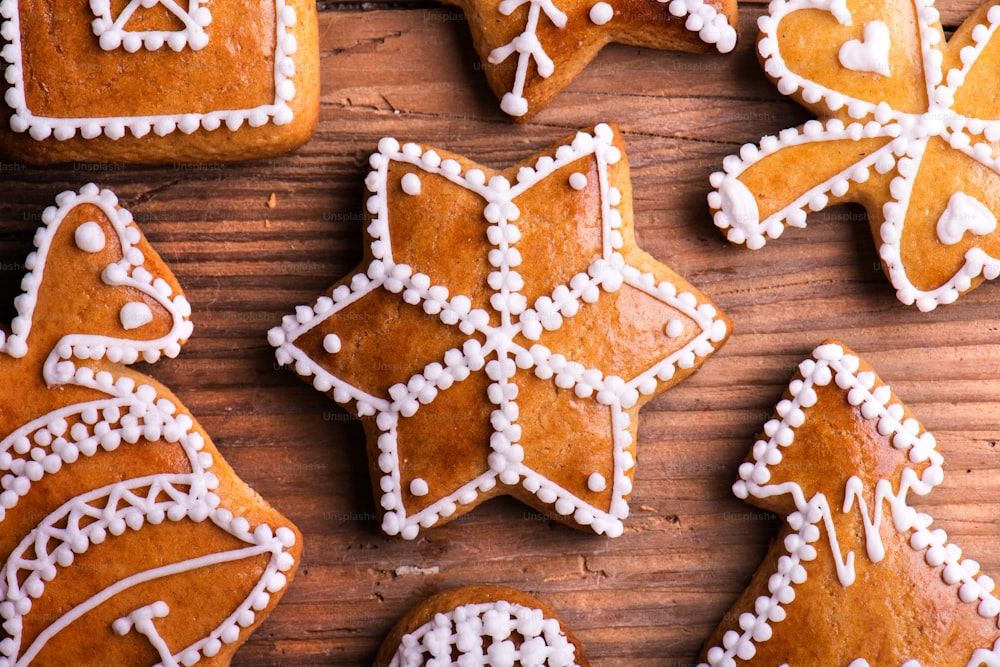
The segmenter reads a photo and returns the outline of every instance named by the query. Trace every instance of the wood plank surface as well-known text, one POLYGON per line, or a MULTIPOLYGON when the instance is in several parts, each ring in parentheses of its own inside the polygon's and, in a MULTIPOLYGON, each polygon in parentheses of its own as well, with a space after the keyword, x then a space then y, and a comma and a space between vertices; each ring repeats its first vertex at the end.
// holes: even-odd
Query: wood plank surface
MULTIPOLYGON (((807 230, 793 230, 757 253, 731 246, 712 224, 705 200, 709 174, 741 144, 807 120, 804 110, 780 96, 762 75, 754 54, 755 22, 765 5, 747 2, 741 9, 742 40, 734 54, 695 56, 610 45, 572 85, 528 125, 514 125, 502 115, 483 78, 460 12, 443 7, 328 3, 321 6, 322 116, 314 141, 290 156, 238 165, 152 168, 105 164, 36 168, 0 162, 0 320, 9 322, 34 229, 57 193, 93 181, 115 190, 180 279, 194 308, 195 334, 180 356, 148 369, 181 397, 241 476, 302 529, 306 540, 302 566, 283 603, 237 655, 236 666, 370 665, 382 637, 410 605, 437 590, 473 582, 521 587, 556 607, 581 639, 596 667, 686 666, 745 585, 775 531, 775 519, 740 502, 730 493, 736 470, 799 361, 827 336, 839 338, 867 358, 936 436, 945 460, 945 482, 919 503, 988 574, 1000 575, 1000 483, 1000 286, 988 284, 931 314, 899 305, 881 269, 862 210, 844 207, 812 215, 807 230), (490 502, 451 524, 424 532, 414 543, 383 536, 377 528, 360 424, 275 361, 265 331, 353 268, 361 259, 361 215, 368 155, 383 135, 440 146, 495 167, 505 167, 581 127, 613 120, 624 130, 632 170, 639 243, 711 296, 734 321, 735 334, 699 373, 644 407, 639 426, 639 463, 625 535, 613 540, 565 528, 506 498, 490 502)), ((972 0, 940 0, 944 21, 952 28, 976 5, 972 0)))

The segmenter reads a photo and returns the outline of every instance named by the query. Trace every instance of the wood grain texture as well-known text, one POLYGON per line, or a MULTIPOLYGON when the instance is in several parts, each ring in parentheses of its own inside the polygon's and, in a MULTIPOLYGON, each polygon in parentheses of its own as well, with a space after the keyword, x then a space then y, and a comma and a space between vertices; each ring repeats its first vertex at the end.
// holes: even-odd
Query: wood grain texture
MULTIPOLYGON (((583 642, 595 666, 687 666, 754 571, 775 529, 774 519, 736 500, 729 489, 740 463, 799 361, 826 337, 838 337, 865 357, 936 436, 945 460, 945 483, 919 503, 988 574, 1000 575, 998 507, 1000 500, 1000 286, 989 284, 930 314, 899 305, 882 271, 861 209, 840 208, 812 215, 807 230, 793 230, 757 253, 730 246, 712 224, 705 200, 709 174, 739 145, 804 121, 807 114, 774 91, 757 66, 753 45, 761 2, 741 7, 742 42, 730 56, 700 56, 609 46, 576 81, 530 124, 518 127, 504 118, 481 75, 461 13, 431 6, 372 10, 379 5, 327 3, 320 15, 323 89, 321 122, 313 141, 292 156, 228 166, 146 168, 107 164, 38 168, 0 162, 0 320, 9 322, 34 228, 57 193, 93 181, 116 191, 183 284, 194 307, 195 334, 180 356, 148 369, 184 400, 240 475, 301 528, 307 540, 301 570, 281 605, 236 657, 239 666, 370 665, 382 637, 413 602, 444 588, 478 582, 521 587, 555 607, 583 642), (645 406, 639 426, 639 463, 625 536, 612 540, 567 529, 507 499, 493 501, 451 524, 427 531, 414 543, 384 537, 376 526, 360 424, 276 362, 265 331, 353 268, 361 257, 361 215, 368 155, 385 134, 443 147, 494 167, 505 167, 573 131, 600 121, 616 121, 625 133, 633 174, 637 233, 642 246, 711 296, 734 321, 735 334, 698 374, 645 406)), ((943 18, 953 28, 975 5, 974 0, 941 0, 943 18)))

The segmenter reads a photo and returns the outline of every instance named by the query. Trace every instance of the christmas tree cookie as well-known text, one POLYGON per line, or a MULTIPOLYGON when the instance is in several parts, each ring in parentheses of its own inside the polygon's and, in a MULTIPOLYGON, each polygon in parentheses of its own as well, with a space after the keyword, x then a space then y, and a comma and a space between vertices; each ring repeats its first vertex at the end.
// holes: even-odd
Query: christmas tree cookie
POLYGON ((785 524, 748 586, 708 642, 701 658, 707 666, 765 665, 871 667, 890 665, 917 667, 921 665, 984 667, 1000 664, 1000 601, 994 595, 994 582, 932 523, 932 517, 913 508, 910 498, 930 493, 943 479, 943 459, 932 436, 866 362, 838 342, 826 342, 802 363, 746 461, 741 465, 734 493, 752 504, 785 517, 785 524))

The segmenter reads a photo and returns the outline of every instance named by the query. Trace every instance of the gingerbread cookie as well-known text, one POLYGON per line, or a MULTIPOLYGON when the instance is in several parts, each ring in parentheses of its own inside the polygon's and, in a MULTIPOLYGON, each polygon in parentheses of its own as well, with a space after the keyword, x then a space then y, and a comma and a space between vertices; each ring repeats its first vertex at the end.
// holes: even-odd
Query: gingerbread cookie
POLYGON ((312 306, 301 306, 269 334, 280 364, 291 364, 318 389, 363 418, 383 530, 412 540, 422 529, 453 519, 490 497, 509 494, 570 524, 615 536, 622 532, 632 486, 638 411, 645 402, 690 374, 726 340, 730 325, 705 296, 635 245, 629 174, 621 138, 611 127, 599 124, 506 171, 497 172, 440 150, 384 138, 370 161, 367 256, 357 272, 336 284, 312 306))
POLYGON ((510 667, 587 667, 589 663, 580 645, 551 608, 528 594, 514 589, 497 586, 466 586, 442 592, 418 604, 399 621, 382 644, 374 663, 375 667, 422 667, 426 665, 504 665, 510 667))
POLYGON ((791 96, 819 118, 762 139, 759 145, 747 144, 710 179, 715 191, 708 196, 717 226, 725 230, 730 241, 757 249, 789 227, 805 227, 808 213, 847 201, 864 205, 885 269, 900 301, 926 311, 952 301, 984 280, 1000 275, 1000 238, 996 231, 1000 202, 1000 123, 993 101, 1000 90, 1000 40, 993 38, 1000 23, 1000 9, 991 1, 973 13, 947 41, 936 10, 928 0, 779 0, 769 5, 769 14, 761 18, 758 50, 766 73, 782 93, 791 96))
POLYGON ((932 524, 932 518, 909 505, 909 494, 925 495, 943 480, 942 457, 933 438, 865 362, 838 342, 826 342, 802 363, 746 462, 741 465, 734 493, 754 505, 787 517, 785 525, 746 589, 707 644, 701 660, 713 667, 745 664, 798 666, 965 665, 982 667, 1000 663, 1000 601, 993 595, 994 581, 932 524))
POLYGON ((256 0, 238 5, 197 0, 94 0, 68 3, 57 0, 0 0, 0 62, 6 69, 5 112, 0 117, 0 151, 13 159, 34 163, 105 161, 160 163, 240 160, 280 154, 307 142, 318 118, 319 73, 316 4, 305 0, 256 0))
POLYGON ((0 336, 0 373, 4 388, 0 409, 0 666, 97 664, 224 665, 278 602, 295 568, 301 548, 298 531, 235 476, 198 423, 168 389, 128 365, 176 355, 191 332, 190 307, 173 276, 111 192, 88 184, 79 193, 65 192, 46 210, 31 253, 10 333, 0 336))
POLYGON ((614 42, 651 48, 690 52, 704 52, 713 48, 723 53, 731 51, 737 41, 737 0, 510 0, 446 0, 464 11, 471 29, 474 45, 482 61, 490 86, 501 101, 502 110, 517 120, 527 121, 574 79, 606 44, 614 42))

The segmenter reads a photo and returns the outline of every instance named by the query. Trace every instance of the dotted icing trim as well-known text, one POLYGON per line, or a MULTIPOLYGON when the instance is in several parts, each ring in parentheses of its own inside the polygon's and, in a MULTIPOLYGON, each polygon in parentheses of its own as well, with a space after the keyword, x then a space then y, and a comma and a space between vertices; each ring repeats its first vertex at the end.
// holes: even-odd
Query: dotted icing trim
POLYGON ((96 17, 92 24, 93 34, 98 37, 101 48, 107 51, 121 48, 130 53, 135 52, 142 48, 152 51, 160 50, 165 44, 175 51, 181 51, 186 45, 195 50, 201 50, 207 45, 209 38, 204 28, 210 24, 212 17, 210 9, 204 6, 208 0, 190 0, 188 8, 184 9, 173 0, 131 0, 116 18, 112 14, 110 0, 90 0, 91 10, 96 17), (128 22, 139 8, 161 5, 183 24, 183 29, 176 31, 133 31, 127 29, 128 22))
MULTIPOLYGON (((910 491, 925 496, 943 480, 942 459, 932 434, 923 430, 915 419, 905 418, 903 405, 894 400, 889 386, 877 383, 874 372, 859 371, 860 359, 833 343, 820 346, 799 367, 800 377, 788 384, 789 397, 776 404, 777 417, 764 424, 764 438, 755 442, 751 460, 742 464, 733 491, 738 498, 764 498, 787 495, 793 499, 796 510, 785 518, 793 531, 784 541, 786 552, 779 560, 778 569, 768 580, 769 594, 756 598, 753 612, 745 612, 738 618, 741 631, 731 630, 723 634, 722 645, 710 648, 704 667, 735 667, 736 659, 751 660, 756 653, 756 645, 771 639, 774 624, 786 619, 786 608, 795 598, 795 586, 807 581, 806 565, 815 558, 823 524, 842 586, 854 584, 854 553, 842 554, 833 522, 833 509, 822 492, 809 498, 796 482, 771 483, 770 467, 781 463, 783 450, 795 444, 795 430, 807 420, 805 411, 817 402, 815 387, 836 383, 864 419, 875 422, 879 433, 889 438, 894 448, 906 451, 911 464, 925 466, 921 474, 913 467, 905 466, 896 492, 888 479, 878 480, 875 490, 875 507, 869 509, 862 497, 862 481, 856 475, 848 480, 843 512, 850 512, 856 505, 862 516, 868 557, 875 563, 885 556, 879 533, 885 503, 889 504, 895 530, 910 533, 910 547, 922 553, 929 568, 942 567, 942 581, 953 587, 962 603, 975 604, 980 616, 1000 621, 1000 601, 992 593, 995 584, 989 576, 979 574, 979 565, 973 559, 963 559, 961 548, 947 542, 947 534, 941 529, 931 529, 932 518, 911 508, 905 499, 910 491)), ((1000 664, 1000 641, 991 649, 977 649, 969 661, 970 667, 1000 664)), ((866 667, 868 662, 861 658, 850 663, 850 667, 866 667)), ((907 661, 903 667, 920 667, 916 661, 907 661)))
MULTIPOLYGON (((534 167, 522 167, 514 184, 500 175, 488 180, 479 168, 463 172, 460 164, 419 146, 384 138, 371 159, 372 172, 368 175, 371 251, 374 258, 366 269, 310 306, 301 306, 268 334, 279 362, 312 379, 314 387, 343 404, 353 403, 359 416, 373 416, 380 433, 378 440, 383 531, 409 539, 495 487, 498 482, 520 485, 559 513, 602 534, 621 535, 632 485, 628 473, 634 466, 629 410, 677 370, 691 368, 727 336, 727 326, 710 304, 698 304, 697 297, 629 266, 622 255, 620 192, 608 183, 607 168, 622 159, 610 126, 598 125, 593 134, 578 133, 573 142, 538 160, 534 167), (471 307, 471 298, 430 282, 430 278, 394 261, 389 233, 387 179, 390 162, 406 163, 424 172, 439 175, 483 198, 492 270, 486 281, 495 292, 489 302, 501 315, 501 326, 491 326, 489 313, 471 307), (296 339, 331 316, 377 289, 385 289, 467 335, 480 334, 486 343, 471 338, 402 384, 391 387, 388 398, 375 397, 331 374, 294 343, 296 339), (475 372, 485 372, 492 382, 487 395, 493 404, 490 470, 417 513, 410 514, 404 505, 396 427, 446 388, 475 372), (514 199, 562 168, 586 156, 596 160, 601 194, 604 258, 530 305, 519 290, 524 283, 516 268, 521 259, 515 245, 521 235, 515 223, 520 214, 514 199), (613 496, 609 512, 595 507, 526 466, 518 422, 517 386, 512 380, 517 370, 532 370, 534 375, 611 408, 614 479, 591 475, 587 486, 598 493, 610 484, 613 496), (689 343, 630 380, 589 368, 539 344, 523 346, 516 342, 519 334, 531 342, 575 315, 582 303, 596 302, 602 292, 616 292, 624 283, 686 314, 702 331, 689 343)), ((331 333, 324 342, 325 352, 335 354, 342 346, 331 333)), ((424 496, 428 490, 419 482, 410 490, 424 496)))
POLYGON ((545 618, 543 611, 514 603, 499 602, 462 605, 449 612, 436 614, 432 620, 402 637, 399 648, 389 663, 389 667, 420 667, 433 664, 452 665, 512 665, 559 667, 578 667, 575 657, 575 646, 568 640, 557 619, 545 618), (516 645, 512 638, 515 633, 521 638, 516 645), (459 655, 457 662, 453 659, 456 650, 459 655))
MULTIPOLYGON (((529 5, 524 30, 508 44, 495 48, 487 58, 489 64, 498 65, 517 53, 517 67, 511 91, 505 93, 501 100, 501 109, 507 114, 517 117, 524 116, 528 111, 528 100, 523 96, 530 63, 534 61, 536 73, 543 79, 550 77, 555 71, 555 64, 542 45, 537 35, 538 25, 543 16, 557 28, 564 29, 567 23, 567 15, 551 0, 503 0, 498 5, 497 11, 504 16, 509 16, 525 3, 529 5)), ((656 0, 662 4, 668 4, 668 11, 672 16, 685 19, 685 28, 697 34, 706 43, 715 45, 719 53, 728 53, 735 47, 737 36, 736 30, 729 24, 727 18, 703 0, 656 0)), ((600 1, 592 5, 588 11, 588 19, 595 25, 603 26, 614 20, 615 8, 608 2, 600 1)))
MULTIPOLYGON (((25 92, 25 78, 21 37, 19 0, 0 0, 0 35, 6 42, 0 52, 0 59, 6 62, 5 76, 9 86, 4 96, 5 102, 14 112, 10 120, 10 128, 17 133, 27 133, 35 140, 42 141, 52 137, 63 142, 78 135, 86 140, 103 136, 115 140, 125 137, 127 133, 138 139, 153 134, 162 138, 178 130, 187 135, 199 130, 214 131, 225 125, 230 131, 237 131, 245 124, 258 128, 270 122, 280 126, 292 122, 294 115, 289 103, 295 96, 294 76, 296 67, 293 57, 298 48, 293 29, 297 21, 295 9, 282 0, 275 0, 276 32, 277 36, 274 53, 274 71, 275 97, 272 103, 244 109, 224 109, 195 113, 83 118, 58 118, 35 115, 28 105, 25 92)), ((141 38, 147 50, 154 46, 159 38, 147 35, 141 38)), ((123 44, 127 51, 132 43, 130 35, 122 35, 123 44)), ((201 42, 193 33, 187 40, 193 46, 201 42)), ((102 46, 109 33, 105 31, 100 36, 102 46)), ((165 41, 173 47, 171 36, 167 36, 165 41)), ((99 5, 107 0, 94 0, 94 4, 99 5)), ((194 15, 205 19, 197 10, 194 15)), ((173 4, 174 0, 159 0, 173 4)))
MULTIPOLYGON (((944 72, 941 64, 946 43, 938 12, 930 0, 914 0, 922 53, 914 54, 922 63, 929 106, 921 115, 895 110, 886 103, 857 99, 791 71, 782 57, 777 33, 784 17, 802 9, 828 10, 841 25, 851 25, 852 19, 846 0, 773 0, 768 13, 757 21, 762 35, 757 45, 765 70, 783 95, 798 95, 808 104, 823 104, 829 112, 844 112, 857 122, 811 121, 801 131, 789 130, 762 139, 759 146, 745 144, 738 155, 725 158, 722 170, 709 178, 714 191, 707 196, 716 226, 725 231, 729 240, 755 250, 764 246, 768 238, 778 238, 786 227, 806 227, 806 211, 817 211, 827 206, 830 196, 842 197, 867 180, 873 167, 879 174, 898 172, 889 185, 890 200, 880 209, 884 220, 879 231, 879 252, 900 301, 927 311, 956 300, 979 275, 991 280, 1000 275, 1000 260, 975 247, 966 253, 965 262, 955 275, 938 287, 926 290, 915 287, 902 263, 900 245, 915 180, 929 140, 936 137, 990 171, 1000 175, 1000 161, 990 143, 1000 142, 1000 121, 961 115, 953 110, 955 94, 1000 26, 1000 5, 986 11, 986 22, 972 30, 972 44, 961 49, 961 67, 944 72), (753 194, 738 178, 746 171, 784 148, 805 143, 877 138, 886 138, 886 144, 763 219, 753 194)), ((849 60, 843 48, 840 55, 842 66, 849 69, 873 69, 849 60)), ((995 230, 996 220, 987 209, 989 220, 978 229, 995 230)), ((947 244, 947 235, 938 233, 947 244)))
MULTIPOLYGON (((38 522, 0 566, 0 621, 6 635, 0 642, 0 667, 22 667, 31 663, 51 638, 105 601, 139 584, 218 564, 270 554, 266 568, 250 593, 210 634, 173 654, 156 632, 154 619, 170 614, 162 600, 137 610, 114 625, 120 635, 133 629, 147 636, 160 654, 162 665, 190 665, 219 653, 223 644, 238 642, 242 628, 253 625, 257 611, 268 607, 270 595, 284 589, 295 558, 288 551, 297 539, 289 527, 272 528, 262 523, 251 531, 247 520, 220 506, 220 498, 213 492, 219 482, 210 469, 215 463, 191 417, 151 386, 75 363, 106 358, 116 363, 158 360, 162 351, 172 357, 191 333, 190 308, 182 295, 172 295, 169 284, 144 270, 139 232, 127 210, 118 209, 115 194, 90 184, 77 193, 65 192, 57 197, 58 206, 47 209, 35 240, 36 249, 26 262, 25 292, 16 301, 15 333, 3 342, 2 351, 16 358, 23 357, 48 250, 55 233, 69 211, 86 202, 100 207, 118 232, 125 259, 106 268, 101 276, 109 285, 126 285, 156 296, 175 320, 172 333, 152 346, 133 341, 74 335, 64 336, 45 362, 44 371, 50 384, 72 384, 93 389, 107 397, 64 406, 15 429, 0 441, 0 524, 30 491, 33 484, 87 457, 144 439, 182 447, 192 472, 155 474, 107 485, 71 499, 38 522), (50 623, 28 646, 22 646, 24 621, 32 606, 62 569, 71 567, 76 556, 128 530, 141 530, 145 525, 185 520, 207 521, 247 544, 244 548, 219 552, 136 573, 103 589, 50 623)), ((73 238, 82 251, 96 252, 106 243, 98 226, 84 221, 73 238)))
MULTIPOLYGON (((93 359, 106 358, 114 363, 131 364, 141 360, 152 363, 159 359, 162 354, 172 358, 179 354, 181 344, 190 337, 194 325, 188 319, 191 313, 190 305, 182 294, 175 294, 167 282, 154 276, 143 267, 144 257, 137 245, 142 237, 129 210, 118 207, 118 197, 113 192, 89 183, 78 192, 66 191, 56 197, 56 206, 47 208, 42 215, 42 223, 34 237, 35 250, 26 259, 27 274, 22 280, 23 293, 14 300, 17 314, 12 322, 10 337, 0 331, 0 351, 18 359, 26 356, 39 290, 42 283, 48 254, 53 238, 69 212, 80 205, 91 204, 99 208, 115 228, 124 259, 106 267, 101 275, 105 284, 128 286, 154 299, 170 313, 172 320, 171 332, 158 339, 147 341, 127 340, 94 335, 66 334, 50 355, 43 369, 44 378, 49 385, 61 384, 70 380, 77 369, 74 359, 93 359)), ((77 243, 87 245, 90 239, 78 238, 77 243)))

